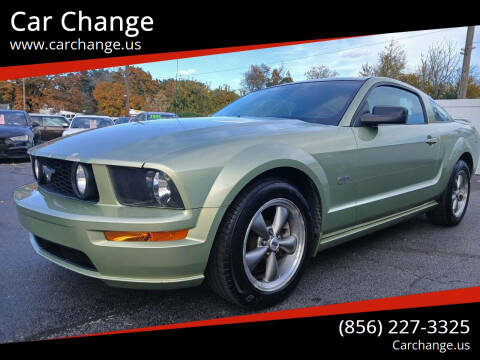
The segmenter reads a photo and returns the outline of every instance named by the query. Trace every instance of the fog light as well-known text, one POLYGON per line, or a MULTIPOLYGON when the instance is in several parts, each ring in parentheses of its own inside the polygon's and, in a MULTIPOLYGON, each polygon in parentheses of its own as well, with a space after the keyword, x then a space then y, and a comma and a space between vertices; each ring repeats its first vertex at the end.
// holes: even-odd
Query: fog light
POLYGON ((110 241, 122 242, 129 241, 144 241, 148 242, 161 241, 167 241, 180 240, 186 238, 188 232, 187 228, 183 230, 172 231, 164 232, 133 232, 111 231, 104 231, 105 238, 110 241))
POLYGON ((34 158, 33 161, 33 170, 35 178, 37 181, 37 182, 41 184, 44 183, 45 178, 43 168, 41 163, 38 158, 34 158))
POLYGON ((83 165, 79 164, 77 167, 76 171, 76 175, 75 179, 76 183, 76 187, 79 193, 83 196, 85 195, 87 183, 86 172, 83 165))

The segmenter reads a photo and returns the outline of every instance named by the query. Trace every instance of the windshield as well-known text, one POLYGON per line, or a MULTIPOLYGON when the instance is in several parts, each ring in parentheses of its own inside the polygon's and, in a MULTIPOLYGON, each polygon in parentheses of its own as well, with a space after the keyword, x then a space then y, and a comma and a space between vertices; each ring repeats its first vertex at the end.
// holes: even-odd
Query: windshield
POLYGON ((364 81, 354 80, 332 80, 330 81, 318 81, 292 84, 264 89, 247 95, 228 105, 212 116, 260 117, 271 118, 288 118, 329 125, 337 125, 354 96, 364 81))
POLYGON ((113 121, 111 119, 107 118, 82 117, 77 117, 72 120, 71 128, 79 128, 88 129, 99 128, 108 126, 113 125, 113 121))
POLYGON ((0 126, 20 126, 24 127, 28 125, 26 117, 24 113, 20 111, 0 111, 0 126))

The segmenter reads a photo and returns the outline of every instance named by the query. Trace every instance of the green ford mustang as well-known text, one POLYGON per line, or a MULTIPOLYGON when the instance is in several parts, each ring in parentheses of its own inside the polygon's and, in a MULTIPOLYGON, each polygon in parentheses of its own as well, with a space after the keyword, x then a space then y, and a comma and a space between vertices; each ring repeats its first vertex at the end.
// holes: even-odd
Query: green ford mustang
POLYGON ((251 307, 266 306, 284 298, 296 285, 308 259, 322 250, 425 212, 434 223, 449 226, 458 225, 465 213, 469 201, 470 179, 479 160, 479 134, 468 122, 455 121, 427 95, 409 85, 386 78, 341 78, 327 80, 287 84, 258 91, 241 98, 208 118, 179 118, 131 123, 84 132, 37 146, 30 151, 36 183, 19 188, 14 195, 21 223, 31 233, 30 240, 35 250, 50 261, 79 273, 100 279, 113 286, 136 288, 176 288, 198 285, 205 279, 215 292, 234 303, 251 307))

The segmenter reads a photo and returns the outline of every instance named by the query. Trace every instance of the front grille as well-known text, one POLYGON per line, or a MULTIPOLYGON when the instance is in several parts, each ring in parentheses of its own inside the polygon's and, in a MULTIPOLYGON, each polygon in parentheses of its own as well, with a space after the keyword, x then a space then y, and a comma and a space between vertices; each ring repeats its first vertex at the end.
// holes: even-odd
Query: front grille
POLYGON ((5 153, 7 156, 18 157, 27 157, 27 149, 15 149, 9 150, 11 149, 6 149, 5 153))
MULTIPOLYGON (((49 181, 48 178, 45 183, 39 185, 40 187, 48 191, 70 197, 77 198, 74 191, 72 183, 72 174, 73 168, 77 163, 72 161, 43 157, 38 157, 38 159, 42 165, 50 169, 51 176, 49 181)), ((91 201, 98 201, 98 193, 95 189, 96 197, 89 199, 91 201)), ((88 167, 90 165, 84 164, 88 167)))
POLYGON ((57 257, 74 265, 90 270, 97 271, 97 270, 91 261, 86 254, 78 250, 46 240, 42 238, 35 236, 35 240, 41 249, 57 257))

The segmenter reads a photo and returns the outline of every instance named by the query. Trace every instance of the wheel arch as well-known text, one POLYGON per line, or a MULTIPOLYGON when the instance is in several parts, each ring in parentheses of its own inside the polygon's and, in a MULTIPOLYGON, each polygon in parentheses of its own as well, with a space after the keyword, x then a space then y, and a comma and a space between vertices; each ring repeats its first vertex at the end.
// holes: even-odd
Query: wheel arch
POLYGON ((305 172, 294 167, 283 166, 281 167, 275 167, 260 174, 248 182, 237 194, 230 204, 234 202, 237 197, 241 195, 243 191, 247 190, 251 186, 258 182, 271 178, 278 178, 296 187, 301 192, 308 204, 312 212, 314 235, 313 233, 314 244, 312 245, 316 246, 315 242, 320 236, 322 216, 322 199, 318 189, 311 177, 305 172))
POLYGON ((474 152, 469 141, 463 137, 459 137, 453 146, 449 157, 446 165, 447 174, 451 174, 456 164, 460 160, 466 161, 472 176, 476 168, 475 161, 474 152))
POLYGON ((312 216, 314 220, 314 229, 312 249, 309 255, 313 256, 313 252, 320 238, 321 225, 322 219, 321 214, 323 213, 325 204, 323 200, 323 185, 326 180, 325 174, 321 171, 319 176, 311 169, 301 162, 292 160, 288 161, 284 160, 279 160, 260 165, 250 171, 241 178, 233 185, 228 193, 223 200, 212 223, 208 237, 213 245, 217 233, 223 219, 229 208, 238 196, 253 184, 264 179, 275 177, 282 179, 298 188, 304 195, 313 212, 312 216))
POLYGON ((470 171, 470 176, 472 176, 474 171, 474 163, 473 156, 469 153, 471 152, 465 152, 460 156, 459 160, 463 160, 468 166, 470 171))

